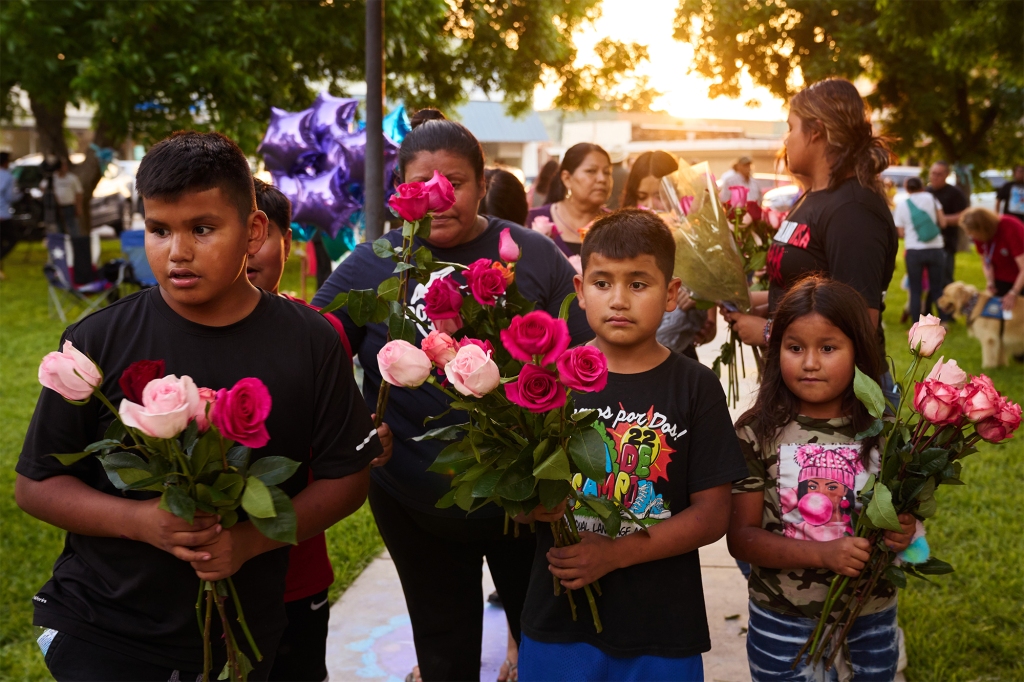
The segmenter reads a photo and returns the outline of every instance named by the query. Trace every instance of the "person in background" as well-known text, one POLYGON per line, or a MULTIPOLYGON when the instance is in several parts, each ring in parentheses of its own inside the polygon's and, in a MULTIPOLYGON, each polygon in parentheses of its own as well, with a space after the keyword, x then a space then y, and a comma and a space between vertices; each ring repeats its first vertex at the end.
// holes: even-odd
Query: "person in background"
POLYGON ((1011 311, 1024 288, 1024 223, 1011 215, 998 216, 990 210, 980 207, 966 209, 961 215, 961 224, 975 243, 978 252, 981 256, 989 294, 1002 297, 1002 307, 1004 311, 1011 311))
POLYGON ((736 186, 742 186, 748 189, 747 201, 752 201, 760 205, 762 197, 762 192, 752 173, 752 159, 747 156, 742 156, 733 165, 731 169, 725 172, 719 180, 719 198, 724 203, 730 199, 730 188, 736 186))
POLYGON ((551 181, 558 171, 559 161, 550 158, 542 167, 536 178, 527 193, 528 204, 530 208, 536 208, 545 205, 551 181))
POLYGON ((519 179, 512 173, 506 170, 498 168, 493 168, 485 170, 485 176, 487 183, 487 190, 480 213, 509 221, 521 226, 525 225, 529 209, 525 190, 519 179))
POLYGON ((60 218, 63 224, 65 232, 71 236, 79 236, 79 220, 81 213, 84 190, 78 177, 70 172, 67 158, 60 158, 59 166, 52 176, 52 180, 44 180, 41 187, 45 188, 47 182, 51 182, 60 218))
POLYGON ((571 147, 565 152, 557 174, 552 178, 546 205, 529 211, 527 227, 542 232, 551 238, 566 257, 578 256, 581 248, 582 234, 591 223, 607 211, 605 205, 612 191, 612 166, 609 154, 597 144, 580 143, 571 147))
POLYGON ((621 145, 616 145, 610 151, 609 156, 612 166, 612 190, 608 200, 605 205, 610 210, 616 210, 622 207, 622 196, 627 179, 629 175, 629 171, 625 166, 627 155, 624 149, 621 145))
POLYGON ((947 259, 945 275, 945 282, 951 282, 955 280, 955 259, 959 244, 960 232, 959 221, 960 215, 969 205, 969 200, 959 188, 946 182, 950 172, 950 165, 944 161, 937 161, 929 169, 928 191, 938 200, 941 205, 946 221, 943 231, 944 247, 947 259))
POLYGON ((2 268, 2 261, 16 245, 18 236, 15 232, 15 225, 12 219, 13 213, 13 204, 22 198, 16 181, 9 169, 10 154, 6 152, 0 152, 0 279, 3 279, 2 268))
MULTIPOLYGON (((909 320, 916 322, 922 312, 921 307, 923 273, 927 272, 929 287, 924 313, 930 314, 933 301, 936 297, 931 292, 941 293, 945 287, 946 256, 941 228, 946 222, 941 206, 932 194, 923 191, 923 184, 920 178, 912 177, 906 180, 904 186, 908 194, 907 199, 896 206, 894 213, 894 220, 899 236, 904 239, 906 269, 909 282, 909 320)), ((940 310, 939 315, 942 320, 948 320, 950 315, 940 310)))
MULTIPOLYGON (((714 308, 704 311, 696 309, 696 304, 685 287, 680 287, 675 310, 666 312, 657 333, 657 341, 671 350, 697 360, 695 345, 706 343, 713 339, 717 330, 717 314, 714 308)), ((658 150, 643 153, 634 161, 622 192, 622 208, 637 208, 650 210, 656 213, 662 213, 667 211, 661 196, 661 179, 678 170, 678 162, 671 154, 658 150)))
POLYGON ((1016 165, 1013 170, 1013 178, 996 191, 996 214, 1010 215, 1024 222, 1024 165, 1016 165))

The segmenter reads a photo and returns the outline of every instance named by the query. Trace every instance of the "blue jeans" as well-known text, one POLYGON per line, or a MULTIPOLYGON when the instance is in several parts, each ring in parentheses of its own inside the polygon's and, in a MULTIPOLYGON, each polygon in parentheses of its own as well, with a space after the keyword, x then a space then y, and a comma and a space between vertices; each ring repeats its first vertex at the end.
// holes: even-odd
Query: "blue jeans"
MULTIPOLYGON (((814 670, 803 661, 794 671, 791 664, 817 624, 817 620, 787 615, 762 608, 751 602, 749 606, 749 620, 747 636, 747 652, 752 682, 838 682, 838 673, 835 666, 826 673, 822 663, 814 670)), ((897 609, 895 606, 882 612, 859 617, 855 622, 846 640, 852 664, 854 682, 892 682, 896 674, 898 659, 897 609)))
POLYGON ((594 646, 583 642, 563 643, 550 643, 540 642, 523 635, 520 647, 518 672, 521 682, 590 681, 654 682, 704 682, 702 657, 698 655, 682 658, 647 656, 624 658, 613 657, 594 646))
POLYGON ((68 206, 59 206, 66 234, 73 236, 79 236, 80 232, 76 208, 73 204, 68 206))

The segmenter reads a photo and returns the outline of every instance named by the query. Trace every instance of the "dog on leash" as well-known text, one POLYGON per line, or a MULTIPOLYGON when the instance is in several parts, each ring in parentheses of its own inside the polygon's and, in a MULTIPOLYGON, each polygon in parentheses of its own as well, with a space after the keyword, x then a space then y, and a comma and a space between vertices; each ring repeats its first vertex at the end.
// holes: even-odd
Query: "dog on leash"
POLYGON ((938 307, 944 312, 957 316, 964 316, 968 332, 981 343, 983 369, 1005 366, 1009 357, 1024 354, 1024 297, 1018 297, 1010 319, 1000 319, 981 315, 992 295, 985 291, 979 292, 976 287, 957 280, 946 286, 937 302, 938 307))

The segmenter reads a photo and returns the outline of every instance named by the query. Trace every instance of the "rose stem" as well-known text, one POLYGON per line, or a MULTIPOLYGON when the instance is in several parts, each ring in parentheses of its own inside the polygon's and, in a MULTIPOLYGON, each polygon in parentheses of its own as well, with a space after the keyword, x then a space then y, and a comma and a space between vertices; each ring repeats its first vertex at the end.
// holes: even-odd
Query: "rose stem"
POLYGON ((224 632, 228 661, 229 677, 236 679, 240 679, 237 661, 235 653, 235 644, 224 605, 224 597, 218 593, 216 596, 216 605, 221 621, 224 632))
POLYGON ((125 428, 126 433, 131 437, 137 448, 141 445, 129 428, 124 423, 121 419, 118 411, 110 402, 98 387, 94 389, 94 394, 100 402, 104 404, 112 414, 125 428))
POLYGON ((237 620, 241 626, 244 634, 257 660, 262 661, 262 656, 247 625, 243 612, 241 603, 231 577, 226 579, 236 610, 237 616, 237 620))
POLYGON ((572 590, 567 588, 566 593, 570 604, 571 610, 572 619, 574 622, 577 621, 577 611, 574 599, 572 594, 572 590))
POLYGON ((594 596, 590 585, 585 585, 584 588, 588 601, 593 620, 597 633, 602 633, 603 628, 596 604, 594 596))
MULTIPOLYGON (((212 590, 206 590, 206 603, 205 624, 203 630, 204 660, 204 664, 203 681, 210 680, 210 675, 212 664, 211 637, 211 621, 213 606, 213 599, 214 595, 212 590)), ((201 582, 205 586, 205 581, 201 582)))
POLYGON ((504 529, 503 534, 507 536, 509 531, 509 521, 510 517, 508 513, 506 511, 504 521, 504 529))
POLYGON ((827 660, 825 664, 825 670, 830 670, 836 658, 841 649, 841 643, 848 635, 860 613, 864 605, 864 601, 873 589, 882 571, 877 570, 877 565, 876 565, 870 581, 863 595, 857 598, 856 605, 850 614, 848 619, 843 629, 839 635, 836 646, 827 660))
POLYGON ((204 587, 207 581, 200 580, 199 585, 199 592, 197 596, 196 608, 197 624, 200 632, 204 631, 203 630, 202 607, 204 599, 204 587))
MULTIPOLYGON (((551 522, 550 525, 554 541, 554 545, 557 547, 561 547, 560 538, 557 526, 555 522, 551 522)), ((553 573, 552 575, 555 597, 560 596, 561 592, 561 585, 559 579, 553 573)))

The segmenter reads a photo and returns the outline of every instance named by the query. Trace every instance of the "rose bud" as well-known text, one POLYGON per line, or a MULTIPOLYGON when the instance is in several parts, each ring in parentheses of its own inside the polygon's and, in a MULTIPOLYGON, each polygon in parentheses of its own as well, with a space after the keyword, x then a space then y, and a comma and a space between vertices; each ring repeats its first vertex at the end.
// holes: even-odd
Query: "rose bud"
POLYGON ((931 315, 922 315, 909 331, 908 335, 910 347, 913 352, 923 357, 931 357, 943 342, 946 331, 940 324, 940 319, 931 315))
POLYGON ((534 413, 543 413, 562 407, 566 401, 566 391, 554 372, 535 365, 528 364, 523 366, 517 379, 504 385, 506 396, 510 402, 521 406, 534 413))
POLYGON ((993 416, 999 408, 1000 395, 988 377, 983 374, 973 378, 960 392, 961 408, 964 416, 970 421, 975 423, 993 416))
POLYGON ((430 361, 443 370, 447 363, 454 358, 458 349, 458 345, 449 334, 438 331, 432 331, 428 335, 421 343, 421 348, 426 354, 430 361))
POLYGON ((608 377, 607 360, 601 351, 593 346, 579 346, 562 354, 557 361, 558 374, 561 381, 570 389, 582 392, 595 392, 603 390, 606 386, 608 377))
POLYGON ((208 431, 210 424, 209 415, 216 400, 216 392, 210 388, 202 387, 198 389, 199 399, 199 403, 193 417, 196 423, 198 430, 202 433, 208 431))
POLYGON ((914 409, 926 420, 937 426, 956 423, 961 418, 959 392, 955 387, 929 379, 924 380, 915 386, 914 409))
POLYGON ((123 399, 118 409, 121 419, 125 425, 139 430, 151 437, 165 439, 172 438, 184 431, 190 421, 194 418, 200 402, 198 389, 191 378, 187 376, 178 377, 172 374, 149 382, 143 390, 141 405, 123 399))
POLYGON ((261 448, 271 439, 264 423, 270 412, 272 403, 269 391, 259 378, 249 377, 240 380, 230 389, 219 390, 210 411, 210 420, 223 436, 251 448, 261 448))
POLYGON ((996 411, 994 415, 976 424, 976 432, 985 440, 991 443, 998 443, 1012 436, 1020 425, 1022 412, 1021 406, 1012 402, 1001 395, 996 411))
POLYGON ((42 360, 38 370, 38 379, 41 385, 57 392, 68 401, 86 401, 102 381, 102 371, 84 354, 75 348, 71 340, 66 340, 61 351, 48 353, 42 360))
POLYGON ((499 257, 504 261, 508 263, 516 262, 520 258, 521 250, 519 246, 512 237, 510 228, 506 228, 500 233, 499 246, 499 257))
POLYGON ((445 366, 445 375, 457 391, 463 395, 471 395, 479 398, 495 389, 500 382, 500 373, 498 367, 490 358, 490 354, 482 348, 474 344, 469 344, 461 346, 454 359, 445 366))
POLYGON ((426 353, 409 342, 400 339, 388 342, 377 354, 378 366, 384 381, 395 386, 411 388, 418 387, 424 383, 432 371, 432 364, 426 353))

